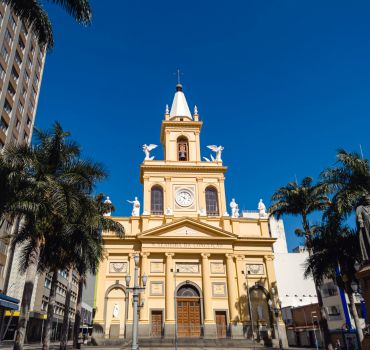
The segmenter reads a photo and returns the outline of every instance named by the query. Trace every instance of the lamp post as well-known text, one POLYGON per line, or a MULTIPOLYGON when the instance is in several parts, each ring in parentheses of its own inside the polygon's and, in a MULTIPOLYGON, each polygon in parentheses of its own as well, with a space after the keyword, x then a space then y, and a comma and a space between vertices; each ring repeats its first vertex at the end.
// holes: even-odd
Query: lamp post
POLYGON ((132 337, 132 341, 131 350, 135 350, 139 349, 138 344, 138 308, 143 306, 143 300, 141 305, 138 305, 139 298, 139 294, 145 291, 146 284, 147 280, 147 277, 145 273, 142 277, 142 281, 143 287, 139 286, 138 276, 139 256, 135 254, 134 259, 135 266, 134 273, 134 286, 131 288, 129 288, 131 278, 130 274, 126 276, 126 280, 127 292, 132 293, 133 299, 133 314, 132 337))
POLYGON ((318 342, 316 334, 315 327, 314 318, 316 318, 318 323, 318 319, 316 311, 312 311, 311 314, 311 319, 313 326, 314 336, 316 345, 316 349, 318 350, 318 342))
MULTIPOLYGON (((253 348, 254 350, 256 349, 255 344, 254 330, 253 313, 252 305, 251 301, 249 284, 248 275, 250 272, 248 269, 246 275, 245 273, 247 291, 248 295, 248 302, 249 306, 250 316, 252 331, 253 348)), ((242 274, 244 274, 244 271, 242 271, 242 274)))
POLYGON ((276 292, 274 287, 272 287, 271 290, 272 297, 273 301, 269 300, 269 305, 272 309, 273 310, 276 322, 277 338, 278 336, 279 349, 283 350, 282 341, 280 337, 278 319, 279 321, 279 308, 277 307, 276 296, 276 292))

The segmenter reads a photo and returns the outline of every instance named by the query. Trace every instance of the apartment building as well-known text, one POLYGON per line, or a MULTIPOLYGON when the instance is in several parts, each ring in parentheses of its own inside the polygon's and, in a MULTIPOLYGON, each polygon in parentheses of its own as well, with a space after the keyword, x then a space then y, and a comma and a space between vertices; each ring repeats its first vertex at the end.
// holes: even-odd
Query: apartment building
MULTIPOLYGON (((8 142, 30 142, 32 135, 39 95, 41 82, 45 60, 45 50, 41 50, 33 34, 27 30, 26 26, 12 13, 11 8, 0 1, 0 114, 0 151, 8 142)), ((9 249, 6 241, 0 239, 0 292, 6 292, 7 288, 5 278, 6 265, 10 263, 7 257, 9 249)), ((6 222, 0 228, 1 234, 11 229, 11 223, 6 222)))

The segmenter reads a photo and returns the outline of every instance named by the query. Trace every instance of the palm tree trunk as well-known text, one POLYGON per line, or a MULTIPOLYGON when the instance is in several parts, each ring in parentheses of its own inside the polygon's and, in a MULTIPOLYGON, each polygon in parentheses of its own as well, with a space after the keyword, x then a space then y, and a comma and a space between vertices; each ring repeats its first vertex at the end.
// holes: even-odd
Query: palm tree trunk
POLYGON ((84 276, 80 276, 79 281, 77 298, 76 305, 75 321, 74 325, 73 340, 73 347, 77 349, 78 342, 79 332, 81 321, 82 298, 82 294, 85 281, 85 280, 84 276))
MULTIPOLYGON (((9 244, 9 248, 7 256, 7 263, 4 280, 3 290, 3 294, 7 294, 8 290, 10 277, 12 268, 15 250, 15 248, 12 243, 12 239, 17 233, 19 229, 20 221, 20 216, 16 216, 15 220, 12 227, 11 236, 9 244)), ((5 308, 1 306, 0 315, 0 342, 2 339, 5 323, 5 308)), ((0 229, 2 225, 3 224, 0 224, 0 229)))
POLYGON ((42 348, 43 350, 47 350, 49 349, 51 337, 53 320, 54 314, 54 310, 56 298, 56 292, 58 281, 58 270, 56 269, 53 273, 52 277, 50 293, 49 298, 49 300, 47 312, 47 318, 44 325, 43 342, 42 348))
POLYGON ((362 348, 361 345, 364 338, 364 335, 361 327, 360 320, 358 315, 357 310, 355 303, 354 296, 351 287, 349 288, 345 288, 348 290, 346 291, 349 299, 350 309, 351 315, 354 320, 356 328, 358 338, 360 345, 361 349, 362 348))
POLYGON ((66 295, 65 300, 64 314, 63 319, 63 323, 61 333, 60 350, 66 350, 67 348, 68 337, 69 329, 69 312, 70 306, 71 292, 72 284, 73 272, 73 268, 71 267, 69 268, 68 277, 68 282, 66 295))
POLYGON ((17 328, 13 350, 23 350, 23 347, 25 339, 27 326, 29 318, 30 307, 32 295, 34 287, 34 283, 36 276, 37 272, 37 268, 40 254, 40 246, 41 242, 38 239, 36 249, 32 253, 30 259, 30 264, 27 270, 26 275, 24 288, 23 292, 19 318, 17 328))
MULTIPOLYGON (((323 304, 322 296, 321 291, 315 278, 313 278, 315 286, 316 293, 321 314, 320 322, 320 326, 323 331, 324 339, 324 344, 328 350, 333 350, 332 340, 328 325, 327 316, 323 304)), ((303 228, 304 226, 306 243, 308 250, 309 258, 312 254, 311 233, 308 221, 306 216, 302 214, 303 228)))

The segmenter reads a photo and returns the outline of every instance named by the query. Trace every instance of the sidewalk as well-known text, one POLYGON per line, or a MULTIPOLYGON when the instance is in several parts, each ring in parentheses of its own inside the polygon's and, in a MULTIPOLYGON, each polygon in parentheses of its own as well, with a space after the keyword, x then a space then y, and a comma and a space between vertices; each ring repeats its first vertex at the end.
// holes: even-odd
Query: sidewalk
MULTIPOLYGON (((84 350, 109 350, 126 349, 130 349, 126 347, 124 349, 120 346, 82 346, 81 349, 84 350)), ((212 348, 196 347, 198 348, 192 347, 178 347, 178 349, 185 350, 231 350, 226 348, 212 348)), ((24 347, 25 350, 41 350, 41 344, 35 343, 31 344, 25 344, 24 347)), ((11 342, 6 342, 4 343, 0 343, 0 350, 12 350, 13 347, 11 342)), ((172 350, 168 347, 163 348, 153 347, 140 347, 140 350, 172 350)), ((50 348, 50 349, 55 350, 59 350, 59 342, 52 342, 50 348)), ((289 350, 316 350, 316 348, 294 348, 290 347, 289 350)), ((245 347, 241 348, 233 348, 232 350, 253 350, 253 348, 248 348, 245 347)), ((71 349, 72 347, 72 342, 68 342, 68 348, 71 349)), ((258 348, 261 350, 266 349, 277 349, 275 348, 258 348)))

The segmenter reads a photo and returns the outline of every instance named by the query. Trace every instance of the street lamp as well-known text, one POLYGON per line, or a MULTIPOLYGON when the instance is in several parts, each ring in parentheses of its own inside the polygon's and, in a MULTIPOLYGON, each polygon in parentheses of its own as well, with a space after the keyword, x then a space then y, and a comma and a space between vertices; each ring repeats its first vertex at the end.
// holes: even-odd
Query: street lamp
POLYGON ((143 306, 144 301, 143 299, 141 305, 138 305, 139 298, 139 294, 145 291, 147 281, 147 277, 145 273, 142 277, 142 281, 143 287, 139 286, 138 276, 139 256, 135 254, 134 259, 135 266, 134 273, 134 286, 131 288, 129 288, 131 277, 130 275, 127 275, 125 279, 127 288, 126 289, 128 293, 132 293, 133 297, 133 314, 132 337, 132 343, 131 350, 135 350, 139 349, 138 344, 138 308, 143 306))
POLYGON ((311 314, 311 319, 313 326, 314 336, 316 345, 316 349, 318 350, 318 341, 316 336, 315 325, 314 320, 312 319, 316 318, 318 323, 318 319, 316 311, 312 311, 311 314))
MULTIPOLYGON (((253 313, 252 305, 251 301, 249 283, 248 276, 250 273, 249 269, 248 268, 246 275, 245 273, 247 291, 248 295, 248 300, 249 306, 250 316, 252 331, 253 348, 254 350, 256 349, 255 344, 254 330, 253 313)), ((242 271, 242 274, 244 274, 244 271, 242 271)))
POLYGON ((270 299, 269 301, 269 305, 272 310, 273 310, 276 322, 276 328, 279 346, 279 349, 283 350, 282 341, 280 337, 278 319, 279 321, 279 308, 277 307, 276 296, 276 292, 274 287, 272 287, 271 290, 272 298, 273 300, 270 299))

